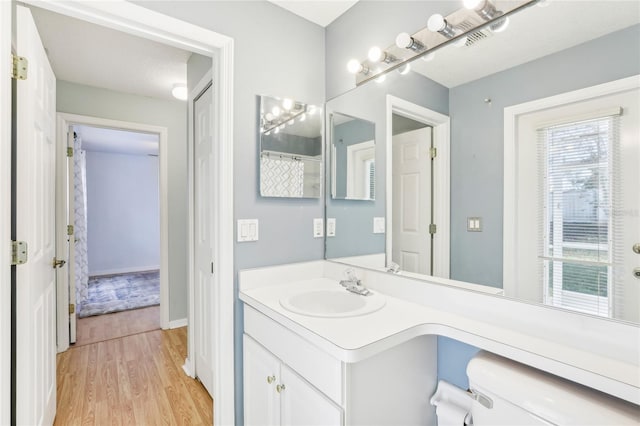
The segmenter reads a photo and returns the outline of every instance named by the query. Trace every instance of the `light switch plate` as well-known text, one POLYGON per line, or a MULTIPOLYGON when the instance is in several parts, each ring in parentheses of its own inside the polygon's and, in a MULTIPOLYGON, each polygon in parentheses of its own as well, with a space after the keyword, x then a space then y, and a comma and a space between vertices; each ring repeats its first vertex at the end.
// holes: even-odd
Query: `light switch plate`
POLYGON ((314 238, 320 238, 324 236, 324 223, 323 218, 314 218, 313 223, 313 234, 314 238))
POLYGON ((467 220, 467 231, 470 232, 481 232, 482 230, 482 218, 480 217, 468 217, 467 220))
POLYGON ((259 230, 258 219, 241 219, 237 221, 237 242, 243 242, 258 241, 259 230))
POLYGON ((385 218, 383 217, 374 217, 373 220, 373 233, 376 234, 380 234, 385 233, 385 218))
POLYGON ((327 218, 327 232, 326 230, 327 237, 335 237, 336 233, 336 218, 327 218))

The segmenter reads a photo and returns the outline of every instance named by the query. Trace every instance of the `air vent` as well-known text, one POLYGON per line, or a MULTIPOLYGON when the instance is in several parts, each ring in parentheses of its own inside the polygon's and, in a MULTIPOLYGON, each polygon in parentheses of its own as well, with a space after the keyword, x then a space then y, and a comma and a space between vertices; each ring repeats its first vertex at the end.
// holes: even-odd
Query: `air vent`
MULTIPOLYGON (((467 35, 467 41, 464 46, 468 47, 476 43, 491 36, 491 33, 488 31, 476 31, 478 32, 471 33, 467 35)), ((465 31, 471 30, 477 26, 471 22, 465 20, 455 26, 465 31)))

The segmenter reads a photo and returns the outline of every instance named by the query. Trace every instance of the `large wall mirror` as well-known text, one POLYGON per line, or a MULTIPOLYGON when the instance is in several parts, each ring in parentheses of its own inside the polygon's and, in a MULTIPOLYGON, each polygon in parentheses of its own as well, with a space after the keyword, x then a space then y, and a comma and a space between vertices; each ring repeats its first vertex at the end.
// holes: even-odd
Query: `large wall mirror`
MULTIPOLYGON (((403 75, 392 70, 383 82, 372 80, 326 102, 326 113, 339 112, 375 123, 375 199, 368 203, 352 203, 327 196, 326 215, 336 219, 336 236, 326 237, 326 258, 366 267, 387 270, 392 263, 400 264, 400 274, 432 280, 433 276, 479 285, 502 292, 506 296, 613 319, 640 323, 640 278, 633 273, 640 268, 640 255, 632 249, 640 240, 640 171, 632 164, 640 164, 639 84, 640 64, 640 7, 636 1, 553 1, 546 7, 531 6, 511 16, 509 26, 503 33, 486 32, 461 47, 449 45, 411 63, 411 71, 403 75), (386 217, 386 233, 374 233, 373 221, 386 217)), ((451 10, 439 11, 445 15, 462 6, 451 2, 451 10)))
POLYGON ((291 99, 268 96, 259 96, 260 166, 260 195, 264 197, 317 198, 321 197, 322 167, 322 115, 320 107, 291 99))

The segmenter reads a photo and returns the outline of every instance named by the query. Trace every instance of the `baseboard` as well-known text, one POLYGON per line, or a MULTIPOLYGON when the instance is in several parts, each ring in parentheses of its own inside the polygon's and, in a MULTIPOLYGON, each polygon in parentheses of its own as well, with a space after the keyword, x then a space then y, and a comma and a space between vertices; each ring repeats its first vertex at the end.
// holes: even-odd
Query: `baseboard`
POLYGON ((186 375, 192 378, 196 378, 195 377, 193 366, 188 357, 187 359, 186 357, 185 362, 182 368, 186 375))
POLYGON ((92 277, 105 276, 122 274, 131 273, 141 272, 156 271, 160 270, 160 265, 153 265, 151 266, 140 266, 124 268, 120 268, 104 270, 92 271, 89 272, 89 276, 92 277))
POLYGON ((188 320, 187 318, 183 318, 183 319, 174 320, 169 322, 169 329, 173 329, 187 326, 188 324, 188 320))

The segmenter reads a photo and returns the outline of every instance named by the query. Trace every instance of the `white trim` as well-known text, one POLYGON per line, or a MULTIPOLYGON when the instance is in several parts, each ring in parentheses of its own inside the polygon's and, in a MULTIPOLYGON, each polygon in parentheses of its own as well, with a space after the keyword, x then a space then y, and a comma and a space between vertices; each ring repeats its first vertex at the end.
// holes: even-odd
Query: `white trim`
POLYGON ((434 222, 437 226, 437 231, 434 238, 434 253, 440 254, 434 257, 434 265, 433 276, 449 279, 450 269, 450 164, 450 117, 391 95, 386 95, 386 215, 387 219, 386 234, 386 254, 387 264, 392 260, 392 212, 393 208, 392 167, 392 114, 398 114, 433 127, 433 143, 437 150, 437 156, 434 165, 434 184, 433 199, 437 201, 434 206, 434 222))
MULTIPOLYGON (((9 262, 10 252, 8 243, 11 238, 11 81, 9 66, 1 66, 0 71, 0 259, 4 259, 0 271, 0 424, 10 424, 11 406, 10 386, 11 366, 11 279, 9 262)), ((0 1, 0 58, 10 58, 11 52, 11 6, 14 2, 0 1)))
POLYGON ((106 270, 90 271, 89 274, 90 277, 108 276, 109 275, 125 274, 143 272, 147 272, 159 270, 161 269, 161 265, 152 265, 148 266, 142 266, 123 268, 110 269, 106 270))
POLYGON ((206 87, 212 82, 212 77, 213 69, 206 73, 189 94, 188 99, 188 121, 187 125, 188 135, 188 197, 188 245, 187 249, 188 257, 188 322, 193 325, 187 329, 188 336, 187 355, 183 368, 189 377, 195 377, 196 336, 195 305, 195 252, 194 248, 195 242, 195 226, 193 218, 195 213, 194 200, 194 155, 195 151, 194 132, 194 99, 201 94, 206 87))
POLYGON ((519 116, 541 110, 626 91, 640 87, 640 74, 629 77, 585 88, 508 107, 504 109, 504 194, 503 221, 503 287, 505 296, 516 294, 517 271, 518 269, 516 251, 518 246, 517 241, 517 189, 518 185, 517 176, 517 151, 516 147, 518 126, 516 122, 519 116))
POLYGON ((214 57, 213 81, 216 88, 215 97, 215 142, 214 168, 217 174, 218 199, 213 207, 217 220, 213 228, 217 237, 214 255, 216 265, 211 306, 217 306, 217 315, 212 320, 212 329, 215 330, 213 354, 216 374, 214 378, 214 393, 216 405, 213 415, 215 425, 230 425, 235 423, 234 310, 235 303, 234 280, 233 201, 233 97, 234 43, 232 38, 223 35, 122 0, 114 0, 106 2, 91 2, 80 0, 60 2, 24 0, 29 4, 69 16, 208 56, 214 57))
POLYGON ((173 329, 177 328, 186 327, 189 323, 188 319, 187 318, 183 318, 181 319, 169 321, 169 329, 173 329))
MULTIPOLYGON (((167 329, 169 325, 169 274, 168 251, 168 198, 167 194, 168 182, 168 156, 167 152, 168 140, 168 129, 164 127, 139 123, 116 120, 66 113, 57 113, 57 143, 59 147, 67 147, 67 137, 66 132, 70 125, 83 125, 159 134, 159 172, 160 180, 159 184, 160 204, 160 243, 161 263, 159 268, 153 266, 143 269, 135 268, 135 271, 156 269, 160 269, 160 324, 162 329, 167 329)), ((66 310, 59 308, 57 329, 58 352, 66 351, 69 346, 69 338, 67 330, 68 319, 66 310)), ((58 304, 65 304, 64 300, 69 300, 68 286, 59 286, 57 290, 58 296, 58 304)), ((66 229, 67 219, 64 215, 56 215, 57 229, 66 229)), ((128 272, 135 272, 125 269, 119 270, 93 272, 92 275, 110 274, 128 272)), ((65 183, 66 177, 59 174, 57 178, 65 183)), ((59 152, 58 161, 66 157, 59 152)), ((66 172, 66 166, 63 171, 66 172)))

